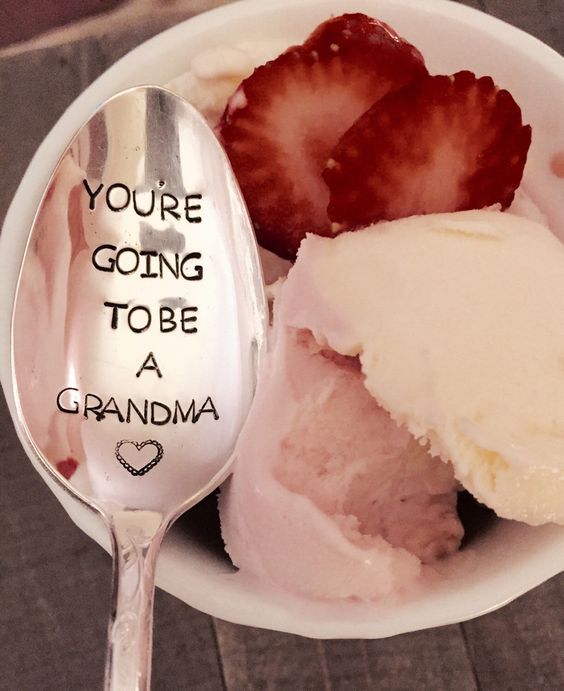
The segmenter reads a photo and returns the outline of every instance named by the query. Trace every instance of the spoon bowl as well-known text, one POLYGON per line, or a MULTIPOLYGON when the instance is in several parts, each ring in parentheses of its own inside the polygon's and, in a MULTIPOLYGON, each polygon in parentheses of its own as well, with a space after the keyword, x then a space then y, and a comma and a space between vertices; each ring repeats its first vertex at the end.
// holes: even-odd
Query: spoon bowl
POLYGON ((65 490, 100 513, 111 530, 115 567, 115 594, 110 625, 107 688, 147 688, 149 683, 152 605, 155 561, 162 538, 173 520, 220 484, 229 471, 233 448, 252 399, 265 338, 266 312, 261 272, 252 228, 239 190, 222 148, 201 116, 182 99, 166 89, 144 85, 119 93, 101 106, 76 135, 58 163, 37 212, 24 255, 13 307, 11 350, 16 422, 40 461, 65 490))

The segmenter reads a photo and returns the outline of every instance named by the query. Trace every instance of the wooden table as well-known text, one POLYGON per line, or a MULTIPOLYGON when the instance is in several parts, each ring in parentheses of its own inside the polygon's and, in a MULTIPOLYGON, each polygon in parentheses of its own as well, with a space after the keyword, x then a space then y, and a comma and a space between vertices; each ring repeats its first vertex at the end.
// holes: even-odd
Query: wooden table
MULTIPOLYGON (((156 598, 153 688, 159 690, 325 689, 454 690, 564 690, 564 574, 497 612, 466 623, 375 641, 316 641, 285 634, 242 627, 213 619, 159 591, 156 598)), ((2 510, 0 593, 0 689, 14 691, 97 689, 101 687, 111 566, 109 557, 73 525, 20 450, 3 399, 0 404, 0 498, 2 510)), ((15 57, 0 59, 0 222, 31 155, 61 113, 86 86, 122 54, 171 22, 170 18, 90 38, 62 46, 26 52, 15 57)), ((534 34, 564 55, 564 0, 469 0, 464 3, 482 9, 534 34)), ((209 0, 209 6, 221 4, 219 0, 209 0)))

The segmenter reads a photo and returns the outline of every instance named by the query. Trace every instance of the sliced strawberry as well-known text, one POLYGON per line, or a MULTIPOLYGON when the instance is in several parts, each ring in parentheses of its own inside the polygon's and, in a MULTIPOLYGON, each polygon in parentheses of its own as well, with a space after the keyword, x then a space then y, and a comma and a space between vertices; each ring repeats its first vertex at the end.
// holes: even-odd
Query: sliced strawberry
MULTIPOLYGON (((337 45, 340 51, 354 49, 360 46, 360 42, 369 43, 376 47, 381 46, 385 50, 390 48, 390 43, 393 43, 403 59, 405 55, 410 53, 414 62, 424 65, 424 58, 418 49, 401 38, 391 26, 381 21, 360 13, 346 14, 328 20, 319 25, 310 35, 303 44, 303 48, 317 51, 321 59, 327 59, 333 57, 337 45)), ((384 56, 378 56, 380 62, 384 56)))
POLYGON ((293 258, 306 231, 329 236, 331 228, 327 213, 329 194, 321 176, 325 162, 342 134, 376 101, 390 91, 398 89, 426 72, 422 56, 414 47, 402 40, 387 26, 362 14, 349 14, 329 20, 316 29, 303 45, 291 48, 278 58, 255 70, 252 76, 245 80, 231 97, 219 126, 219 132, 246 200, 260 244, 283 257, 293 258))
POLYGON ((391 220, 411 215, 481 208, 499 203, 503 209, 510 205, 521 179, 531 139, 531 126, 523 126, 520 109, 508 92, 497 88, 490 77, 477 78, 472 72, 464 71, 451 76, 426 76, 381 99, 346 132, 334 150, 323 175, 332 193, 328 211, 331 219, 346 229, 361 227, 380 220, 391 220))
POLYGON ((56 467, 59 473, 66 479, 70 479, 75 472, 79 464, 73 457, 69 457, 56 463, 56 467))

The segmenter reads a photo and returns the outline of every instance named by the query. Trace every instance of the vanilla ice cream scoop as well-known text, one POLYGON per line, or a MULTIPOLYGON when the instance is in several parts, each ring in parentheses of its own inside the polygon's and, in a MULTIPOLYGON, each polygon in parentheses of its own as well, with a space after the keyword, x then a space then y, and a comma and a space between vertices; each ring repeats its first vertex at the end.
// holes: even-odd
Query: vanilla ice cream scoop
POLYGON ((290 326, 311 328, 317 340, 344 355, 359 355, 367 389, 399 424, 404 424, 417 439, 429 441, 430 451, 453 463, 457 479, 479 499, 503 517, 525 521, 533 525, 554 522, 564 524, 564 246, 542 225, 510 214, 491 211, 470 211, 414 217, 382 224, 329 239, 309 235, 303 243, 297 261, 283 289, 284 319, 290 326), (306 315, 303 296, 308 295, 306 315))

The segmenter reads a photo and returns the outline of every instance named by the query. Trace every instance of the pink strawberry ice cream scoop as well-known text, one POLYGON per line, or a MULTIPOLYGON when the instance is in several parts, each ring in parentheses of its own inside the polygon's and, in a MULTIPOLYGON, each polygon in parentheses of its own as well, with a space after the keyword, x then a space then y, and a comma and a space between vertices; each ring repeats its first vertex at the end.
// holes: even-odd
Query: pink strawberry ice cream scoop
POLYGON ((344 358, 328 349, 321 349, 307 330, 294 330, 276 316, 274 342, 248 423, 236 450, 238 461, 229 485, 223 489, 220 502, 223 536, 230 556, 243 575, 258 577, 283 589, 318 598, 348 598, 372 599, 403 591, 419 576, 422 565, 457 550, 464 531, 456 513, 456 486, 451 467, 432 457, 406 430, 398 427, 366 390, 357 358, 344 358))

